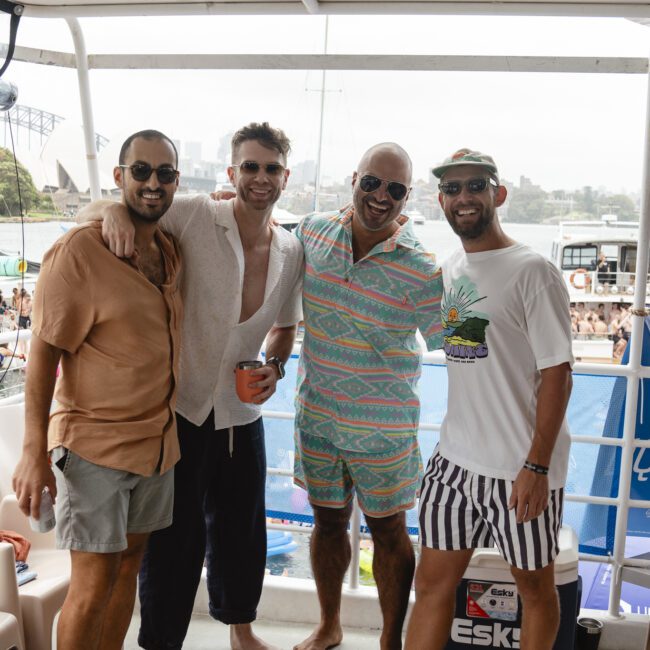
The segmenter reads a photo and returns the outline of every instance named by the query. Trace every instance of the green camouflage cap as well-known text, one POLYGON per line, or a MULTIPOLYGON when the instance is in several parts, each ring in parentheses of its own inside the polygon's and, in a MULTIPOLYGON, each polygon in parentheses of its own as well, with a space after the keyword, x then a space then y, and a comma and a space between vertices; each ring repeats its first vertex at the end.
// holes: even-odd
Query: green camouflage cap
POLYGON ((441 178, 450 168, 462 165, 471 165, 483 167, 492 173, 498 178, 498 171, 495 163, 492 157, 486 154, 466 148, 461 148, 449 157, 445 159, 443 163, 433 168, 432 172, 437 178, 441 178))

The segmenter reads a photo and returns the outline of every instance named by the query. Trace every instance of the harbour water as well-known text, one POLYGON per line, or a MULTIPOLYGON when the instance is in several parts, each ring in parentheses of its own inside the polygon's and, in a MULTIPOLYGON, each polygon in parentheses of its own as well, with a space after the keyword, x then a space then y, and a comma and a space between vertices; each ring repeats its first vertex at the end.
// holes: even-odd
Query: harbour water
MULTIPOLYGON (((44 254, 55 241, 74 223, 52 221, 50 222, 28 223, 24 224, 24 257, 31 261, 40 262, 44 254)), ((22 252, 23 248, 21 223, 2 223, 0 219, 0 249, 11 254, 22 252)))
MULTIPOLYGON (((31 261, 40 262, 44 253, 72 224, 68 222, 54 222, 25 223, 25 257, 31 261)), ((445 221, 428 221, 421 225, 413 225, 414 231, 427 250, 436 254, 439 260, 443 260, 452 251, 459 246, 459 240, 445 221)), ((503 228, 514 239, 530 246, 536 251, 548 257, 551 250, 551 244, 558 232, 557 226, 551 225, 506 223, 503 228)), ((17 252, 22 250, 21 223, 0 223, 0 250, 17 252)))

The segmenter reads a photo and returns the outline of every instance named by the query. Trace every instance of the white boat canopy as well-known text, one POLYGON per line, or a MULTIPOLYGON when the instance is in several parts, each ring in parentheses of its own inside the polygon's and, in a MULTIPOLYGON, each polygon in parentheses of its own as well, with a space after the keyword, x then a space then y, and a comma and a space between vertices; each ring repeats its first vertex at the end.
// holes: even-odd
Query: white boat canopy
POLYGON ((625 17, 633 18, 650 17, 650 2, 629 2, 606 0, 590 0, 582 2, 555 0, 551 2, 541 2, 537 0, 503 0, 496 2, 485 0, 470 2, 463 0, 423 0, 419 1, 407 0, 292 0, 246 0, 215 2, 197 2, 193 0, 177 0, 173 2, 126 2, 119 0, 69 0, 65 2, 56 2, 48 0, 34 0, 21 3, 25 8, 25 15, 36 16, 82 17, 152 15, 260 14, 305 14, 341 15, 348 14, 458 14, 489 15, 578 16, 625 17))

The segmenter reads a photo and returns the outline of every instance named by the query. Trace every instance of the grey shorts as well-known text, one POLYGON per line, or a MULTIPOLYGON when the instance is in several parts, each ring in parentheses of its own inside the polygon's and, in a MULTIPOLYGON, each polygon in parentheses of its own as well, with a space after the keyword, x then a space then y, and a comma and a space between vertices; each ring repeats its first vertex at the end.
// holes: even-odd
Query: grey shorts
POLYGON ((174 482, 174 470, 169 470, 162 476, 157 472, 149 477, 100 466, 85 460, 64 447, 57 447, 51 453, 57 485, 56 510, 56 534, 57 548, 99 553, 119 552, 127 549, 127 533, 146 533, 168 527, 172 521, 174 482))

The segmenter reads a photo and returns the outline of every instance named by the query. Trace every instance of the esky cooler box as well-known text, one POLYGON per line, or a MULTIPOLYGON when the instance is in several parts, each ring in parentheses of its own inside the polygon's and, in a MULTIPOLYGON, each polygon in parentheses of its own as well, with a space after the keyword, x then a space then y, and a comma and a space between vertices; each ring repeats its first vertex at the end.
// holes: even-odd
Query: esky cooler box
MULTIPOLYGON (((508 565, 495 548, 476 550, 469 566, 457 590, 455 615, 450 638, 445 650, 459 650, 478 647, 520 649, 521 606, 516 587, 508 565)), ((560 627, 554 650, 573 650, 578 602, 578 539, 570 527, 562 527, 560 534, 560 551, 555 561, 555 577, 560 600, 561 616, 560 627)))

